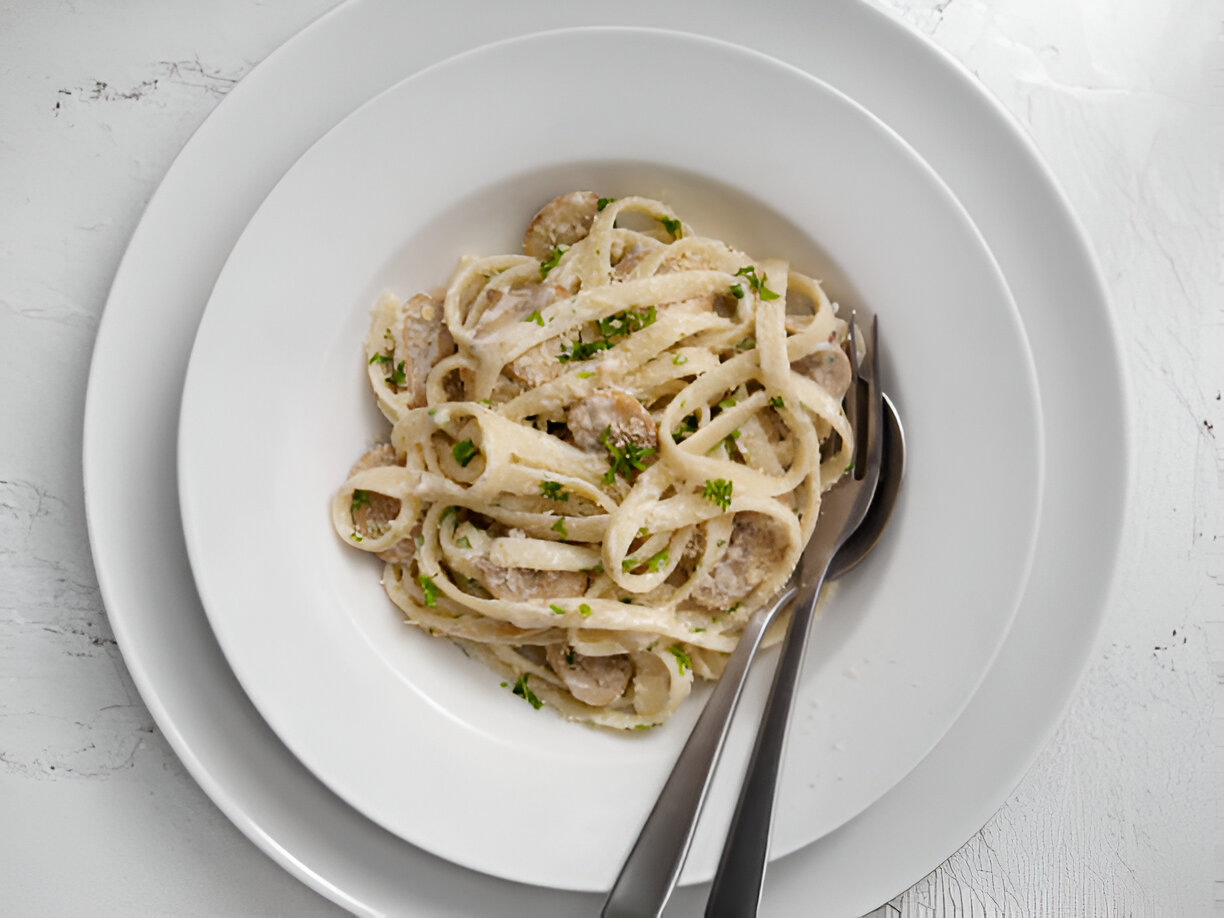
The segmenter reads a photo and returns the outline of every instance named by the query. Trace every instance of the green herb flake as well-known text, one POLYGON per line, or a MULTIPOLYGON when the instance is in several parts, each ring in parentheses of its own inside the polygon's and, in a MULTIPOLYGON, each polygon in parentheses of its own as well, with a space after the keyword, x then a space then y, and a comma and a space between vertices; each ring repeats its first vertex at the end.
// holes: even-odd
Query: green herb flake
POLYGON ((612 203, 617 199, 609 197, 598 198, 597 207, 597 211, 602 212, 608 204, 612 203))
POLYGON ((568 535, 565 523, 565 517, 562 516, 557 519, 550 529, 560 534, 563 539, 568 539, 568 535))
POLYGON ((701 633, 707 630, 703 627, 694 627, 690 629, 694 633, 701 633))
POLYGON ((776 300, 780 295, 766 287, 767 275, 763 273, 758 277, 755 266, 749 265, 742 268, 735 272, 735 276, 744 276, 752 289, 756 291, 761 300, 765 301, 776 300))
POLYGON ((784 401, 782 396, 775 396, 770 398, 769 404, 776 409, 780 409, 784 408, 784 401))
POLYGON ((549 499, 562 502, 568 502, 570 494, 564 490, 564 486, 560 482, 545 480, 540 481, 540 488, 542 496, 549 499))
POLYGON ((648 571, 653 572, 657 572, 667 565, 669 557, 668 549, 666 547, 650 557, 647 562, 648 571))
POLYGON ((401 361, 396 365, 392 374, 384 379, 386 382, 395 386, 397 389, 406 385, 405 361, 401 361))
POLYGON ((430 577, 422 574, 418 578, 424 594, 424 604, 428 607, 433 607, 437 605, 436 598, 438 593, 438 589, 430 577))
POLYGON ((678 443, 682 441, 696 432, 698 428, 697 414, 693 413, 683 418, 679 427, 672 431, 673 440, 678 443))
POLYGON ((370 495, 368 491, 359 489, 355 489, 352 494, 351 507, 350 506, 351 513, 356 513, 357 510, 370 504, 370 495))
POLYGON ((567 614, 565 609, 555 604, 550 604, 549 609, 556 615, 563 615, 567 614))
POLYGON ((545 278, 551 270, 557 266, 568 246, 562 245, 554 246, 548 259, 542 262, 540 266, 540 276, 541 280, 545 278))
POLYGON ((657 309, 655 305, 651 305, 645 309, 627 309, 596 321, 601 335, 610 343, 613 338, 627 336, 651 325, 657 320, 657 309))
POLYGON ((634 730, 648 730, 659 726, 659 723, 644 723, 634 725, 634 730))
POLYGON ((661 216, 660 221, 666 230, 673 239, 679 239, 682 234, 682 225, 680 220, 661 216))
POLYGON ((539 710, 543 705, 543 703, 528 686, 527 682, 530 674, 525 672, 518 679, 513 686, 512 693, 517 696, 524 698, 534 709, 539 710))
POLYGON ((505 681, 501 681, 500 683, 500 687, 504 688, 508 687, 509 683, 505 681))
POLYGON ((595 374, 591 371, 581 371, 577 374, 580 379, 587 379, 593 377, 595 374))
POLYGON ((728 397, 719 402, 717 407, 724 410, 734 407, 737 403, 737 400, 733 397, 728 397))
POLYGON ((702 496, 720 507, 724 512, 728 509, 732 498, 733 482, 721 478, 712 480, 706 479, 702 496))
POLYGON ((590 606, 585 603, 579 604, 578 610, 581 616, 588 617, 592 614, 592 610, 590 606))
POLYGON ((736 345, 737 349, 742 351, 752 349, 756 347, 756 341, 754 337, 748 336, 743 339, 736 345))
MULTIPOLYGON (((635 558, 629 557, 622 560, 622 570, 625 572, 629 572, 634 568, 638 566, 640 562, 635 558)), ((632 601, 624 598, 623 597, 622 602, 627 602, 632 601)))
POLYGON ((591 359, 597 353, 610 348, 611 344, 607 339, 588 342, 583 341, 580 334, 578 341, 569 346, 562 344, 562 349, 558 356, 558 362, 567 363, 571 361, 583 361, 591 359))
POLYGON ((682 365, 687 363, 687 357, 681 353, 677 353, 673 356, 672 361, 673 365, 682 365))
POLYGON ((455 460, 462 467, 466 467, 471 461, 478 451, 475 447, 471 439, 466 439, 455 444, 452 449, 452 455, 455 460))
POLYGON ((526 322, 535 322, 538 326, 543 327, 544 325, 544 321, 540 311, 537 309, 527 316, 523 321, 526 322))
POLYGON ((669 652, 673 655, 677 662, 678 670, 681 675, 687 670, 692 669, 692 663, 690 658, 684 650, 680 643, 678 643, 668 648, 669 652))
POLYGON ((389 355, 379 353, 374 355, 369 359, 368 364, 372 365, 376 363, 383 364, 390 364, 393 358, 389 355))
POLYGON ((363 541, 363 537, 355 531, 349 534, 350 539, 356 543, 359 543, 363 541))
POLYGON ((446 523, 450 517, 457 515, 458 511, 458 507, 451 505, 443 509, 439 517, 439 525, 442 525, 446 523))
POLYGON ((737 283, 730 286, 730 291, 736 299, 741 299, 744 297, 745 293, 743 286, 737 283))
POLYGON ((601 480, 606 484, 612 484, 618 474, 627 480, 632 481, 640 471, 646 468, 644 460, 655 452, 655 447, 643 447, 629 439, 623 446, 614 445, 610 439, 611 429, 609 425, 600 436, 600 441, 608 452, 610 459, 610 467, 601 480))
POLYGON ((465 536, 461 536, 456 540, 456 544, 465 549, 470 550, 472 547, 469 539, 465 536))

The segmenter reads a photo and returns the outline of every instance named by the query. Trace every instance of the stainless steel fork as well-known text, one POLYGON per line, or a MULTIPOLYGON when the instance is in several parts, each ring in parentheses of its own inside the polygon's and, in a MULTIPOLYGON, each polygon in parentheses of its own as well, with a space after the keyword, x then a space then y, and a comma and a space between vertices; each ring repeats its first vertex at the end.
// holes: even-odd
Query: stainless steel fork
POLYGON ((766 866, 777 784, 787 731, 819 591, 836 550, 860 524, 874 496, 881 462, 883 409, 878 352, 878 322, 873 322, 871 343, 864 358, 870 368, 865 373, 857 360, 857 347, 850 347, 855 379, 847 396, 847 408, 855 433, 855 462, 852 476, 831 489, 822 499, 821 518, 846 520, 838 532, 818 528, 800 563, 800 586, 780 658, 726 842, 707 902, 705 918, 748 918, 757 914, 766 866))
MULTIPOLYGON (((682 751, 601 911, 602 918, 648 918, 659 915, 676 883, 749 668, 765 632, 777 614, 801 593, 810 596, 805 621, 799 622, 806 637, 817 596, 834 554, 861 522, 874 492, 881 459, 882 409, 877 353, 878 333, 874 320, 872 338, 865 360, 871 372, 865 377, 858 358, 858 329, 853 317, 850 326, 853 381, 846 397, 847 413, 856 439, 854 473, 830 490, 822 499, 821 521, 792 579, 775 603, 758 611, 748 621, 739 642, 682 751)), ((786 646, 792 645, 797 622, 792 619, 786 646)), ((805 604, 801 601, 795 615, 801 618, 805 604)))

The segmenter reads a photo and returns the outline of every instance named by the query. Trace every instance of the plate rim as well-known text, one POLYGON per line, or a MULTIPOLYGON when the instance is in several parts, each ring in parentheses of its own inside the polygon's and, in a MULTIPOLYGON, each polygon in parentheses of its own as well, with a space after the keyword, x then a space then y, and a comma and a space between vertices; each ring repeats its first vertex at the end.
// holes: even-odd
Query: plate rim
MULTIPOLYGON (((1111 379, 1121 396, 1114 407, 1112 437, 1122 442, 1108 492, 1116 499, 1116 518, 1124 519, 1130 505, 1133 482, 1133 438, 1132 403, 1118 327, 1110 309, 1100 269, 1082 227, 1058 183, 1036 147, 1001 104, 973 79, 964 66, 909 26, 866 4, 857 4, 852 13, 880 29, 875 40, 892 35, 902 50, 935 56, 955 80, 993 113, 992 128, 1002 127, 1019 148, 1025 165, 1038 173, 1044 191, 1053 195, 1054 214, 1074 249, 1072 260, 1087 273, 1092 316, 1108 338, 1111 379)), ((193 739, 180 731, 136 648, 139 642, 123 614, 115 615, 116 586, 111 572, 98 565, 99 584, 130 672, 155 719, 190 772, 234 823, 289 871, 334 900, 353 908, 369 909, 357 893, 347 892, 309 866, 310 852, 292 852, 263 825, 268 813, 252 813, 229 794, 212 770, 216 763, 199 756, 193 739)), ((117 306, 141 245, 146 244, 161 201, 171 194, 166 188, 176 181, 205 140, 232 128, 234 106, 227 99, 199 128, 171 165, 136 229, 113 283, 92 359, 85 417, 84 472, 90 538, 96 559, 110 555, 109 548, 98 541, 105 511, 96 504, 94 484, 106 475, 96 465, 104 444, 97 435, 101 356, 115 333, 117 306)), ((1056 699, 1037 715, 1025 753, 993 784, 1002 786, 957 821, 970 836, 1006 797, 1050 735, 1073 696, 1100 633, 1105 610, 1114 599, 1120 530, 1117 526, 1103 547, 1104 565, 1090 584, 1095 613, 1071 660, 1056 699)), ((290 58, 326 28, 333 35, 360 25, 361 15, 380 8, 371 0, 330 10, 271 54, 229 96, 245 99, 278 76, 271 71, 293 66, 290 58)), ((916 869, 929 870, 942 854, 907 858, 907 875, 917 879, 916 869)), ((770 41, 764 30, 752 41, 757 48, 770 41)), ((958 830, 949 830, 949 837, 962 835, 958 830)))

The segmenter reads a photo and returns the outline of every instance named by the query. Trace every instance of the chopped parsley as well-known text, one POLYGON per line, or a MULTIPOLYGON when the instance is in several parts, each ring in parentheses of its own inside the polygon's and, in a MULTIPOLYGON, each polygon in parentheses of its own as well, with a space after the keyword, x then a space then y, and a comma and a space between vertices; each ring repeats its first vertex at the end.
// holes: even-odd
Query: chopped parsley
POLYGON ((472 547, 469 539, 465 536, 461 536, 456 540, 456 544, 465 549, 470 550, 472 547))
POLYGON ((770 405, 776 409, 780 409, 784 407, 784 399, 780 396, 775 396, 770 398, 770 405))
POLYGON ((557 266, 568 246, 562 245, 554 246, 548 259, 541 262, 540 269, 540 278, 544 279, 552 269, 557 266))
POLYGON ((614 445, 610 439, 611 429, 609 425, 600 436, 600 440, 609 454, 610 465, 602 480, 606 484, 612 484, 618 474, 630 482, 638 473, 646 468, 644 460, 655 452, 654 447, 643 447, 631 440, 625 442, 623 446, 614 445))
POLYGON ((733 397, 727 397, 718 403, 718 408, 725 410, 735 406, 737 404, 737 400, 733 397))
POLYGON ((542 327, 544 326, 544 321, 540 311, 537 309, 527 316, 523 321, 526 322, 533 322, 542 327))
POLYGON ((756 341, 754 337, 748 336, 741 340, 736 346, 740 351, 756 348, 756 341))
POLYGON ((556 615, 565 615, 567 610, 555 604, 550 604, 549 609, 556 615))
POLYGON ((672 431, 672 436, 674 441, 678 443, 682 441, 696 432, 698 428, 697 414, 695 412, 684 417, 681 422, 679 427, 672 431))
POLYGON ((392 358, 390 355, 378 353, 374 355, 369 359, 368 364, 372 365, 376 363, 383 364, 388 364, 392 362, 392 358))
POLYGON ((370 496, 368 491, 359 489, 355 489, 352 494, 351 508, 351 512, 354 513, 361 508, 370 505, 370 496))
POLYGON ((690 658, 685 652, 681 645, 677 643, 668 648, 669 652, 674 656, 677 662, 678 670, 681 675, 688 669, 692 669, 692 663, 690 658))
POLYGON ((406 385, 405 361, 399 361, 391 375, 386 377, 385 381, 390 384, 394 385, 397 389, 406 385))
POLYGON ((436 598, 438 593, 438 589, 430 577, 422 574, 418 578, 424 594, 424 604, 428 607, 432 607, 436 606, 436 598))
POLYGON ((660 221, 666 230, 673 239, 679 239, 682 234, 682 225, 680 220, 661 216, 660 221))
POLYGON ((656 320, 657 314, 656 306, 652 304, 644 310, 632 309, 625 310, 596 321, 600 332, 606 339, 622 336, 627 336, 653 324, 656 320))
POLYGON ((712 480, 706 479, 702 496, 717 505, 725 512, 729 507, 731 500, 733 488, 733 482, 720 478, 712 480))
POLYGON ((647 562, 647 569, 651 572, 658 572, 668 563, 669 555, 667 547, 650 557, 647 562))
POLYGON ((363 537, 355 531, 349 534, 350 539, 356 543, 359 543, 363 541, 363 537))
POLYGON ((560 534, 563 539, 568 539, 568 535, 565 523, 565 517, 563 516, 557 519, 550 529, 560 534))
POLYGON ((741 431, 737 429, 734 430, 722 441, 729 455, 738 449, 736 442, 741 436, 741 431))
POLYGON ((588 617, 593 613, 591 608, 587 603, 583 603, 579 605, 578 610, 581 616, 588 617))
POLYGON ((855 463, 853 458, 848 464, 842 471, 842 475, 843 474, 850 472, 854 469, 855 463))
POLYGON ((443 524, 452 516, 456 515, 458 512, 458 507, 451 505, 443 509, 439 517, 439 525, 443 524))
POLYGON ((742 299, 745 294, 742 284, 731 284, 730 291, 736 299, 742 299))
POLYGON ((757 292, 761 300, 765 301, 776 300, 780 295, 766 287, 767 275, 763 273, 758 277, 755 266, 749 265, 736 271, 734 276, 744 276, 753 290, 757 292))
POLYGON ((597 211, 601 212, 608 204, 612 203, 617 199, 609 197, 603 197, 598 199, 597 206, 597 211))
MULTIPOLYGON (((629 557, 622 560, 622 570, 625 572, 629 572, 640 563, 636 558, 629 557)), ((621 602, 630 602, 631 600, 622 598, 621 602)))
POLYGON ((517 696, 524 698, 536 710, 540 709, 544 704, 528 686, 527 683, 530 673, 524 673, 518 679, 513 686, 512 693, 517 696))
POLYGON ((699 633, 704 632, 707 630, 703 627, 694 627, 690 629, 694 633, 699 633))
POLYGON ((466 439, 455 444, 452 449, 452 455, 455 460, 462 467, 466 467, 471 461, 478 451, 475 447, 471 439, 466 439))
POLYGON ((591 359, 595 354, 611 347, 611 342, 606 339, 587 342, 583 341, 580 332, 578 341, 572 344, 566 352, 567 345, 563 343, 562 349, 557 358, 559 362, 566 363, 573 361, 583 361, 591 359))
POLYGON ((644 723, 642 724, 636 724, 634 727, 635 730, 648 730, 660 725, 657 723, 644 723))
POLYGON ((556 501, 567 502, 569 499, 569 493, 565 491, 563 486, 560 482, 545 480, 540 481, 540 490, 543 497, 556 501))
POLYGON ((673 365, 682 365, 687 363, 687 357, 681 353, 677 353, 673 356, 672 361, 673 365))
POLYGON ((590 371, 581 371, 577 374, 579 378, 584 379, 590 378, 594 376, 594 372, 590 371))

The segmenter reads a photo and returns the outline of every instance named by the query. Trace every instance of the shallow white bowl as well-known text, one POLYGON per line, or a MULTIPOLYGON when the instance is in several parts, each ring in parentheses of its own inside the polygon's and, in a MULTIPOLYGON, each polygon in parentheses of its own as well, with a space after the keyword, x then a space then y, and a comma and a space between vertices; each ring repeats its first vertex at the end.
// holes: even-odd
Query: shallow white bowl
MULTIPOLYGON (((773 851, 781 855, 825 834, 867 807, 921 761, 969 700, 1003 639, 1022 593, 1037 529, 1042 457, 1038 396, 1024 333, 998 269, 969 219, 932 171, 889 130, 845 97, 797 70, 732 45, 674 33, 609 29, 538 34, 474 51, 418 74, 364 106, 313 147, 288 173, 250 222, 219 279, 197 337, 181 406, 180 495, 193 570, 213 628, 246 691, 281 738, 324 782, 369 817, 419 846, 476 869, 525 882, 576 889, 606 889, 696 716, 696 701, 661 730, 625 737, 572 726, 497 689, 497 678, 446 645, 406 628, 377 585, 378 564, 342 546, 330 530, 326 502, 352 460, 382 427, 365 387, 360 348, 371 304, 383 288, 407 295, 443 281, 460 253, 514 251, 524 221, 547 198, 573 188, 663 196, 696 228, 762 257, 778 255, 825 279, 833 298, 880 314, 889 387, 897 397, 910 437, 909 477, 890 539, 842 589, 816 632, 792 732, 773 851)), ((706 825, 724 824, 751 732, 743 722, 731 738, 706 825)), ((718 848, 713 830, 689 857, 687 881, 711 874, 718 848)), ((759 672, 744 702, 749 712, 758 704, 764 680, 759 672)))

